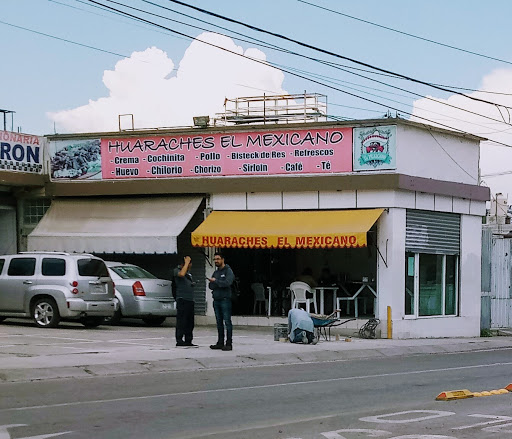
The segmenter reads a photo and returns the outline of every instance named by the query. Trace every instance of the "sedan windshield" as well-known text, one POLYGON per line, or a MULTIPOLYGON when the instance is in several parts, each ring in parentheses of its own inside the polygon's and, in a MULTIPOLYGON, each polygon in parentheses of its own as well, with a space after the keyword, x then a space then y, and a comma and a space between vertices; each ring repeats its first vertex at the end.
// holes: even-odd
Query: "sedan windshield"
POLYGON ((136 266, 117 266, 109 268, 113 271, 123 279, 156 279, 156 277, 147 271, 140 267, 136 266))

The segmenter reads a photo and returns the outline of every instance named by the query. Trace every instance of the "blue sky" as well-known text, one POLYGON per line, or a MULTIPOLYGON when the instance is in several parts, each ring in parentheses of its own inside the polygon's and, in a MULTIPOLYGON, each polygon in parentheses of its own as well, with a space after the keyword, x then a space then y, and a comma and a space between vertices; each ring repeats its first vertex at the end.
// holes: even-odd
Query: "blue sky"
MULTIPOLYGON (((0 108, 14 110, 14 129, 33 134, 102 129, 103 112, 116 113, 109 123, 121 112, 134 113, 142 128, 155 119, 158 126, 190 125, 192 116, 220 111, 224 98, 276 92, 301 93, 306 92, 327 94, 330 115, 346 118, 378 118, 387 112, 386 106, 397 108, 405 119, 414 107, 424 108, 432 104, 406 92, 388 87, 305 59, 260 47, 255 43, 213 38, 215 44, 238 49, 244 53, 286 68, 307 71, 304 75, 360 96, 386 104, 381 106, 245 60, 200 43, 190 50, 190 39, 98 9, 86 0, 2 0, 1 21, 118 54, 119 56, 50 38, 0 23, 0 42, 4 60, 0 75, 0 108), (177 75, 181 78, 173 84, 165 80, 177 75), (89 122, 81 129, 80 122, 87 117, 89 122), (142 54, 130 58, 135 51, 142 54)), ((250 1, 234 0, 190 0, 188 3, 368 64, 428 82, 477 90, 484 85, 488 90, 512 94, 512 65, 454 50, 399 34, 305 4, 297 0, 250 1)), ((512 62, 512 50, 506 39, 512 8, 512 2, 505 0, 484 2, 476 0, 383 1, 365 0, 358 1, 308 0, 315 4, 404 32, 512 62)), ((437 104, 426 117, 512 145, 511 125, 474 117, 437 104)), ((243 34, 309 56, 349 66, 356 65, 199 13, 165 0, 152 0, 152 2, 243 34)), ((453 102, 499 120, 499 113, 492 106, 456 100, 451 93, 370 73, 358 72, 415 93, 453 102)), ((512 170, 511 148, 488 145, 482 159, 482 174, 512 170)), ((213 30, 213 25, 197 22, 139 0, 117 0, 121 3, 213 30)), ((203 31, 131 10, 132 13, 195 38, 203 31)), ((507 193, 510 176, 483 179, 496 191, 507 193)), ((482 98, 512 106, 512 96, 477 94, 482 98)), ((105 0, 97 0, 116 9, 120 6, 105 0)))

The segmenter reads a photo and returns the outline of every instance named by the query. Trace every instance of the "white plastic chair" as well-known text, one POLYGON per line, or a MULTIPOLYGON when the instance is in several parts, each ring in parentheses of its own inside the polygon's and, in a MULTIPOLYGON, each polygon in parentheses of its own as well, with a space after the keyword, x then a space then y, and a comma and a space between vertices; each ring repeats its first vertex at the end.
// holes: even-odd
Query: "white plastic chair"
POLYGON ((265 294, 265 288, 263 284, 261 283, 252 283, 251 285, 251 289, 254 293, 254 305, 253 314, 256 314, 256 309, 258 306, 258 311, 262 312, 261 311, 261 304, 264 304, 265 313, 269 312, 268 311, 268 299, 266 299, 265 294))
POLYGON ((292 308, 298 308, 300 303, 304 303, 306 306, 306 310, 309 314, 310 310, 310 304, 313 303, 315 313, 317 313, 316 296, 316 290, 312 289, 308 284, 304 282, 297 281, 290 284, 290 290, 292 293, 293 302, 292 303, 292 308), (308 298, 306 293, 310 293, 313 297, 308 298))

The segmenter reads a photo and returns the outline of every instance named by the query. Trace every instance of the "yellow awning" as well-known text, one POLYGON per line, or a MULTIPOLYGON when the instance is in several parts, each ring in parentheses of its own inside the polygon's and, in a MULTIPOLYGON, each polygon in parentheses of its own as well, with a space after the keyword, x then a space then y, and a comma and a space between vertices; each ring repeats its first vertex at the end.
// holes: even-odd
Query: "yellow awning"
POLYGON ((312 211, 214 211, 206 219, 191 235, 192 245, 198 247, 239 248, 328 248, 365 247, 367 243, 367 232, 377 220, 382 213, 384 209, 369 209, 365 210, 334 210, 312 211))

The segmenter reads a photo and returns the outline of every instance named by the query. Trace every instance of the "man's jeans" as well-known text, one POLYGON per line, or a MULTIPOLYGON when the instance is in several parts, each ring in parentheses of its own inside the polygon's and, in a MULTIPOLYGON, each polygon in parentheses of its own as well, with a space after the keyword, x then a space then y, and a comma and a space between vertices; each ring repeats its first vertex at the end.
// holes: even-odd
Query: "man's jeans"
POLYGON ((227 299, 214 300, 213 305, 215 313, 218 333, 218 338, 217 345, 224 345, 224 324, 225 326, 227 335, 226 340, 226 345, 232 345, 232 324, 231 320, 232 308, 232 304, 231 299, 227 298, 227 299))

